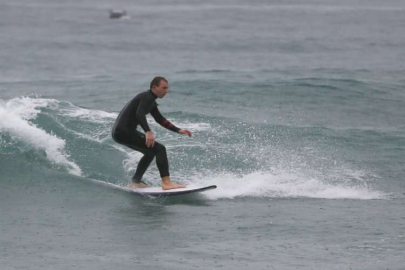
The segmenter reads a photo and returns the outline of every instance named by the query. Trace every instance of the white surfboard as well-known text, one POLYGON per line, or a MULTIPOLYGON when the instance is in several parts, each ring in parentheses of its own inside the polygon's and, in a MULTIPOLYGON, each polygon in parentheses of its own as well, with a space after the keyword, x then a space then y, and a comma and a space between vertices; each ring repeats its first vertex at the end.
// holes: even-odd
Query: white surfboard
POLYGON ((132 193, 139 195, 157 197, 161 197, 179 195, 194 193, 201 192, 209 190, 214 189, 218 186, 214 185, 211 185, 209 186, 188 186, 185 188, 181 188, 169 190, 164 190, 163 191, 161 187, 154 187, 135 189, 128 190, 132 193))

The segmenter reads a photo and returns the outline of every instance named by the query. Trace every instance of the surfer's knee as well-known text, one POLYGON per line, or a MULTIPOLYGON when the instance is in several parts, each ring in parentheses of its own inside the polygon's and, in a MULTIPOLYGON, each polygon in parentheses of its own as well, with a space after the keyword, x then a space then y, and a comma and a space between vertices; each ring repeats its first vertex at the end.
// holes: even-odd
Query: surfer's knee
POLYGON ((163 145, 159 143, 155 143, 155 148, 157 153, 166 153, 166 147, 163 145))
POLYGON ((148 158, 149 159, 154 159, 156 155, 155 153, 151 151, 148 151, 144 153, 144 157, 148 158))

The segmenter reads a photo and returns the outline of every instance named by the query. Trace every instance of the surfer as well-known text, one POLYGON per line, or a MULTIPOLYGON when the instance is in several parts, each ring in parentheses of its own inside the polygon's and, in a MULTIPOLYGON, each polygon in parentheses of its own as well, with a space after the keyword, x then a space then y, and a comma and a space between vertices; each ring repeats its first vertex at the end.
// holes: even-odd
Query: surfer
POLYGON ((165 190, 180 188, 184 188, 184 185, 173 183, 170 178, 168 160, 165 146, 156 141, 154 136, 149 127, 146 117, 146 115, 150 113, 157 123, 169 130, 181 134, 192 136, 192 132, 188 130, 179 128, 175 126, 162 116, 158 109, 156 101, 157 98, 162 98, 167 94, 169 89, 168 82, 164 77, 155 77, 150 84, 150 89, 135 96, 132 100, 127 103, 118 116, 112 130, 112 137, 118 143, 140 152, 144 154, 138 164, 135 174, 132 178, 132 182, 129 184, 129 188, 145 188, 149 186, 141 181, 142 177, 153 160, 156 156, 156 162, 162 181, 162 189, 165 190), (136 129, 139 124, 146 134, 144 134, 136 129))

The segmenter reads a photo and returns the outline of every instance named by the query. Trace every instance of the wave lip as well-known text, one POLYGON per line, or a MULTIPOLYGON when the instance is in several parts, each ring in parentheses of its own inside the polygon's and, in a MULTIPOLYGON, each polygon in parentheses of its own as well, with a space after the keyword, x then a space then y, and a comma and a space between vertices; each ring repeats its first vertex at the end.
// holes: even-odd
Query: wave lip
POLYGON ((47 107, 51 104, 55 104, 59 102, 57 100, 47 99, 23 97, 21 98, 15 98, 6 102, 0 100, 0 131, 9 133, 16 139, 24 142, 37 149, 45 151, 47 159, 56 164, 65 167, 70 174, 81 176, 82 172, 79 166, 72 161, 69 160, 69 155, 66 154, 64 149, 66 144, 65 140, 59 138, 55 135, 49 133, 29 122, 29 120, 34 119, 40 112, 39 108, 47 107))

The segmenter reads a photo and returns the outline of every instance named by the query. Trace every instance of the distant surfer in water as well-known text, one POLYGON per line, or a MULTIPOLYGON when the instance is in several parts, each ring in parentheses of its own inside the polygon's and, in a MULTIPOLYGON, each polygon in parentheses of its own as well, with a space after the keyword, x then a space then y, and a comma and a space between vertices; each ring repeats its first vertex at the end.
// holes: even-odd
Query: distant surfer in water
POLYGON ((130 188, 145 188, 149 186, 141 181, 142 177, 153 160, 156 156, 156 163, 162 179, 162 189, 165 190, 180 188, 184 188, 184 185, 173 183, 170 178, 168 160, 165 146, 155 141, 155 138, 149 127, 146 117, 149 112, 158 124, 174 132, 187 135, 191 138, 192 134, 189 130, 181 129, 175 126, 162 116, 158 109, 156 101, 157 98, 162 98, 167 94, 169 89, 168 82, 164 77, 156 77, 151 81, 150 90, 141 93, 137 95, 129 102, 125 106, 120 113, 116 120, 112 130, 112 137, 118 143, 145 154, 140 160, 135 174, 132 179, 132 181, 129 185, 130 188), (144 134, 135 129, 140 125, 145 132, 144 134))

